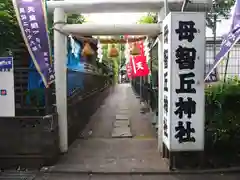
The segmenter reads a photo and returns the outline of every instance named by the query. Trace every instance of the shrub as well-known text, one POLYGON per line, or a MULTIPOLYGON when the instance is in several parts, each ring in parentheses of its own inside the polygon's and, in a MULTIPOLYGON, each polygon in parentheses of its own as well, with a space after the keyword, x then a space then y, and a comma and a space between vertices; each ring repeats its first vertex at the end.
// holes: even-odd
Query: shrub
POLYGON ((226 148, 230 148, 232 154, 233 150, 238 151, 238 148, 240 148, 240 82, 237 78, 228 80, 226 83, 220 83, 210 86, 205 89, 205 102, 206 100, 205 107, 205 125, 206 149, 218 149, 218 152, 226 152, 226 148))

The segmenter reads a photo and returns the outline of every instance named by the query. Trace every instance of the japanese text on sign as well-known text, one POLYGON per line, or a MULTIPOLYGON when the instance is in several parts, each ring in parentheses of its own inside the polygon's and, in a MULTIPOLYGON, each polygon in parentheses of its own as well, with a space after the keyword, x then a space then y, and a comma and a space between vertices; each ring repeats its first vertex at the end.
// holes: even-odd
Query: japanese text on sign
POLYGON ((29 6, 25 8, 23 7, 19 8, 20 16, 26 36, 29 42, 30 48, 31 46, 32 51, 37 51, 41 49, 41 44, 39 35, 40 31, 38 21, 36 17, 36 12, 34 7, 29 6))
POLYGON ((170 74, 169 66, 168 62, 169 62, 169 40, 169 28, 168 24, 164 24, 163 29, 163 85, 162 83, 163 87, 163 141, 167 146, 168 148, 169 144, 169 127, 170 121, 169 123, 170 117, 169 106, 170 106, 169 102, 170 92, 169 90, 170 86, 169 82, 170 82, 169 78, 170 74))
MULTIPOLYGON (((177 94, 184 93, 196 93, 196 89, 191 86, 195 84, 195 72, 194 74, 196 55, 196 50, 193 46, 192 48, 188 47, 184 47, 180 46, 176 50, 176 62, 180 71, 179 76, 180 85, 179 89, 175 90, 177 94), (183 73, 182 74, 181 70, 188 70, 183 73)), ((195 142, 194 133, 195 133, 195 129, 191 127, 191 122, 192 114, 195 114, 196 108, 196 103, 190 96, 185 99, 183 97, 179 97, 177 102, 175 103, 176 109, 174 113, 179 119, 178 124, 175 128, 176 131, 175 138, 177 138, 179 143, 189 142, 190 141, 195 142), (189 120, 185 122, 182 121, 183 115, 187 115, 189 120)), ((178 35, 178 40, 181 41, 186 40, 189 42, 193 41, 197 32, 194 21, 179 21, 179 27, 175 31, 178 35)))

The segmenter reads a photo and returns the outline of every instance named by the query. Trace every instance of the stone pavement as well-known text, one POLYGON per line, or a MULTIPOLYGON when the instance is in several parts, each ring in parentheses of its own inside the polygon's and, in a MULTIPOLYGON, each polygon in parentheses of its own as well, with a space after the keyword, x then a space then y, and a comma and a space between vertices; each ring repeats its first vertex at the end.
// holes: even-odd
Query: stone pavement
POLYGON ((88 171, 97 172, 130 172, 134 171, 141 172, 157 172, 168 171, 168 169, 160 154, 157 149, 157 139, 154 130, 151 125, 151 120, 148 114, 144 115, 140 113, 140 103, 133 93, 130 84, 119 84, 114 87, 111 93, 104 103, 92 117, 84 132, 80 133, 79 138, 71 145, 67 154, 63 155, 58 163, 52 167, 48 167, 48 171, 57 172, 90 172, 88 171), (119 126, 125 126, 118 129, 118 133, 123 135, 119 138, 113 137, 113 132, 116 127, 114 127, 115 122, 121 120, 126 122, 129 121, 129 126, 124 123, 118 123, 119 126), (125 132, 129 129, 128 133, 125 132))

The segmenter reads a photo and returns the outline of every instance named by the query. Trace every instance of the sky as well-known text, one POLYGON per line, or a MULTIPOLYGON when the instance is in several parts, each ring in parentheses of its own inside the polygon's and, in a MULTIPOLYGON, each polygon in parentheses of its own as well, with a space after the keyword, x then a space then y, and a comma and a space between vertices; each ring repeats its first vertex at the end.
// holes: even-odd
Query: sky
MULTIPOLYGON (((140 18, 146 14, 147 13, 97 13, 93 14, 84 14, 84 15, 87 19, 88 22, 86 23, 103 24, 133 24, 137 22, 140 18)), ((231 24, 231 20, 223 20, 219 23, 217 23, 217 37, 225 34, 228 32, 231 24), (229 27, 229 28, 225 28, 228 27, 229 27)), ((211 37, 213 36, 211 31, 208 27, 206 31, 206 35, 207 37, 211 37)), ((87 0, 90 1, 99 1, 97 0, 87 0)))
POLYGON ((138 19, 139 19, 147 13, 96 13, 94 14, 89 14, 85 15, 87 19, 88 23, 105 24, 132 24, 136 23, 138 19))

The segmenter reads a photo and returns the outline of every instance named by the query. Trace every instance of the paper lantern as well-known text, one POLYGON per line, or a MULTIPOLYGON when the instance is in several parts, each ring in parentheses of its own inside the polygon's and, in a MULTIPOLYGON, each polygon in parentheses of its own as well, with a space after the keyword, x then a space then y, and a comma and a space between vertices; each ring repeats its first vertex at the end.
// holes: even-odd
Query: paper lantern
POLYGON ((84 45, 84 47, 82 51, 82 56, 86 56, 85 57, 93 55, 94 53, 91 47, 87 41, 84 45))
POLYGON ((114 44, 113 44, 109 52, 109 55, 107 56, 112 57, 118 57, 119 53, 117 48, 116 48, 114 44))
POLYGON ((131 55, 135 56, 140 54, 140 51, 135 42, 132 46, 130 51, 131 55))

